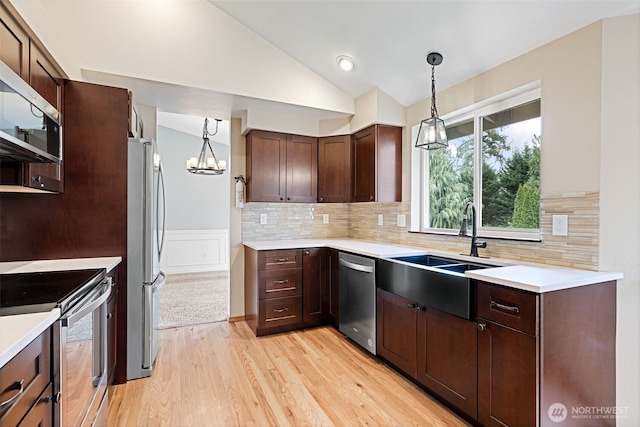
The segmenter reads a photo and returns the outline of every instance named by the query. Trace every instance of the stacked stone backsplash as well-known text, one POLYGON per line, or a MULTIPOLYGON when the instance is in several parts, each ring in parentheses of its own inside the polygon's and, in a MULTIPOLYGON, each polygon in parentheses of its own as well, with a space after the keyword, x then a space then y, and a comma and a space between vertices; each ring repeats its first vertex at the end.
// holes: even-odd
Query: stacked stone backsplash
MULTIPOLYGON (((371 241, 377 241, 459 253, 468 253, 470 241, 468 237, 407 232, 410 221, 410 202, 392 203, 372 203, 345 204, 306 204, 250 203, 246 205, 243 215, 243 239, 248 240, 266 240, 312 238, 341 238, 348 237, 371 241), (405 214, 407 226, 398 227, 397 214, 405 214), (268 213, 268 225, 260 225, 260 213, 268 213), (322 213, 329 213, 330 224, 322 224, 322 213), (378 225, 378 214, 383 214, 383 225, 378 225)), ((558 266, 594 270, 598 268, 599 196, 598 192, 545 195, 541 196, 541 229, 542 241, 536 242, 499 239, 486 239, 488 248, 479 250, 482 256, 532 263, 541 263, 558 266), (552 214, 569 216, 569 236, 552 236, 552 214)))

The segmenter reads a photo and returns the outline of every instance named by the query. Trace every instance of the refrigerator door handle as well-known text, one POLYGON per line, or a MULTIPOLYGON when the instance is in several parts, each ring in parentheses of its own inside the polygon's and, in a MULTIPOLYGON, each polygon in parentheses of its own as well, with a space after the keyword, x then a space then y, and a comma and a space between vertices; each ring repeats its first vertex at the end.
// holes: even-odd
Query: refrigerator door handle
MULTIPOLYGON (((160 161, 159 168, 158 190, 157 194, 160 195, 160 188, 162 191, 162 228, 158 227, 157 230, 157 238, 159 243, 158 250, 158 259, 160 262, 165 241, 166 221, 166 192, 164 179, 164 175, 162 167, 162 163, 160 161), (162 231, 162 236, 159 235, 162 231)), ((158 205, 156 208, 156 223, 159 224, 160 207, 158 205)))

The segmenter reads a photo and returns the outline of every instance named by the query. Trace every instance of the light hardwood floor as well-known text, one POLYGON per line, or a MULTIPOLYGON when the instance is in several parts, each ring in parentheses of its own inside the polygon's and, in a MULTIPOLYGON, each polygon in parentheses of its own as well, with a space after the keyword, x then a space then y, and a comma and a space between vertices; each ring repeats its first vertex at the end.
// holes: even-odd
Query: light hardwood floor
POLYGON ((298 426, 302 425, 321 426, 343 425, 396 426, 418 425, 427 426, 465 426, 469 425, 393 370, 355 345, 333 328, 326 327, 256 338, 245 322, 220 323, 161 330, 161 347, 152 377, 133 381, 114 387, 110 396, 109 426, 298 426))

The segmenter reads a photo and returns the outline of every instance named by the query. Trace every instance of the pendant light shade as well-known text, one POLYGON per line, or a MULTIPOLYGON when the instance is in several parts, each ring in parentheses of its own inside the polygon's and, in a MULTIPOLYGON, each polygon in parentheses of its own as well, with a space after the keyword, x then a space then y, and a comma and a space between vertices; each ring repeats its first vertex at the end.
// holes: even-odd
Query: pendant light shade
POLYGON ((221 175, 226 169, 226 162, 223 160, 218 160, 213 151, 210 143, 209 136, 214 136, 217 132, 220 119, 214 119, 216 122, 216 127, 214 133, 209 133, 208 128, 208 118, 205 118, 205 121, 203 129, 203 144, 198 157, 192 157, 187 160, 187 170, 191 173, 202 175, 221 175))
POLYGON ((448 142, 445 124, 443 120, 439 118, 436 105, 435 76, 435 66, 441 64, 443 59, 441 54, 434 52, 427 54, 426 60, 431 66, 432 71, 431 78, 432 85, 431 108, 431 117, 427 119, 422 120, 416 141, 415 147, 430 150, 448 147, 448 142))

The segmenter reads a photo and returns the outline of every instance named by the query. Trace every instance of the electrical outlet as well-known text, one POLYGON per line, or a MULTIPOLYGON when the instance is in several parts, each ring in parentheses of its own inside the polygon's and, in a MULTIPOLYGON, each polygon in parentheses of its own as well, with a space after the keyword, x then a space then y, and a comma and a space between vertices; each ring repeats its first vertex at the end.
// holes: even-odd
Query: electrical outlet
POLYGON ((406 215, 404 214, 398 214, 397 217, 397 226, 400 227, 406 227, 406 215))
POLYGON ((329 214, 322 214, 323 225, 324 224, 328 224, 329 222, 329 214))
POLYGON ((568 236, 568 215, 552 215, 552 235, 559 236, 568 236))
POLYGON ((380 226, 384 225, 384 215, 382 214, 378 214, 378 225, 380 226))
POLYGON ((263 225, 268 223, 268 217, 266 213, 261 213, 260 216, 260 224, 262 224, 263 225))

